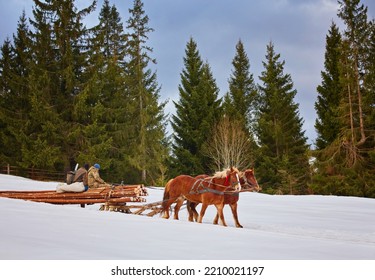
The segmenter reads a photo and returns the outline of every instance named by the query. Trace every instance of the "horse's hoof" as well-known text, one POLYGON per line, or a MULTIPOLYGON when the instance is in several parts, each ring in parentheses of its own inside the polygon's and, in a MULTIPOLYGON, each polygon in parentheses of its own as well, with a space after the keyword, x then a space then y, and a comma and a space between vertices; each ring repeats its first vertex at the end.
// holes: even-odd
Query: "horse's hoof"
POLYGON ((240 225, 236 225, 237 228, 243 228, 243 226, 239 224, 240 225))

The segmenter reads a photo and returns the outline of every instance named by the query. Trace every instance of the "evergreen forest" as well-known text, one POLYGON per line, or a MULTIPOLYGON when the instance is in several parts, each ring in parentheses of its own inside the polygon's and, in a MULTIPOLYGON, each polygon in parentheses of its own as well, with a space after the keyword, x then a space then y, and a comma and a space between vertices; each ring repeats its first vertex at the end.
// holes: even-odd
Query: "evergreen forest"
POLYGON ((180 174, 198 175, 207 174, 232 166, 242 170, 253 168, 263 192, 271 194, 304 194, 345 195, 375 198, 375 21, 368 18, 367 8, 357 0, 339 0, 338 16, 342 23, 333 22, 327 28, 324 68, 321 72, 321 82, 316 88, 315 108, 317 115, 315 126, 317 136, 314 147, 308 144, 299 110, 299 104, 294 101, 297 92, 291 75, 285 71, 285 62, 272 40, 266 45, 262 72, 257 74, 259 82, 255 82, 246 48, 240 39, 233 43, 235 54, 232 61, 227 93, 221 94, 209 62, 202 57, 197 43, 193 37, 188 38, 182 58, 183 66, 177 91, 179 98, 172 101, 176 112, 170 116, 165 113, 166 101, 162 101, 163 88, 159 84, 155 65, 157 61, 148 41, 151 33, 156 31, 149 24, 149 19, 142 0, 134 0, 125 20, 121 17, 115 5, 105 0, 100 8, 95 0, 88 6, 78 10, 75 0, 33 0, 32 16, 22 12, 19 18, 16 32, 0 44, 0 164, 56 171, 69 171, 77 164, 100 162, 102 177, 109 182, 139 183, 162 186, 170 179, 180 174), (95 25, 89 28, 85 25, 85 18, 97 9, 101 10, 95 25), (167 130, 169 123, 172 131, 167 130))

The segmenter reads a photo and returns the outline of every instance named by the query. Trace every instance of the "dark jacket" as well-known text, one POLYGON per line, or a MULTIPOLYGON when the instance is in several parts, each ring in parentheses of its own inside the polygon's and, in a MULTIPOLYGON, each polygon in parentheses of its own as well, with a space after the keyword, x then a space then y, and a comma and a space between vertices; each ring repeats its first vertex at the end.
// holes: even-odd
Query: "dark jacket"
POLYGON ((76 171, 73 181, 74 182, 83 182, 84 187, 85 186, 88 186, 88 173, 87 171, 83 166, 76 171))

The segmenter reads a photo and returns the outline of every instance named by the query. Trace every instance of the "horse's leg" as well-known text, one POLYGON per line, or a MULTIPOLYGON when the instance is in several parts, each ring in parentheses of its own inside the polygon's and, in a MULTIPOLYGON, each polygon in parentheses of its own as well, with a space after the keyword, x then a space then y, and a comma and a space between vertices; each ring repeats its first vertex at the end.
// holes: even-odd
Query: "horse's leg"
POLYGON ((243 228, 243 226, 239 223, 237 211, 237 202, 236 202, 232 204, 230 204, 230 205, 232 212, 236 227, 241 228, 243 228))
MULTIPOLYGON (((213 221, 213 224, 217 225, 218 223, 219 218, 219 214, 218 211, 213 221)), ((224 207, 226 205, 223 205, 223 209, 224 207)))
POLYGON ((223 212, 224 204, 215 204, 215 206, 217 209, 217 214, 219 217, 221 221, 223 226, 227 226, 226 222, 225 221, 223 212))
POLYGON ((217 225, 218 223, 219 216, 218 213, 217 213, 213 221, 213 224, 217 225))
POLYGON ((164 211, 163 216, 162 218, 169 219, 170 215, 169 216, 170 206, 169 204, 167 208, 165 208, 165 210, 163 211, 163 213, 164 211))
POLYGON ((164 212, 163 214, 163 218, 168 219, 169 219, 170 215, 170 211, 171 205, 174 201, 176 199, 170 199, 166 200, 166 201, 162 203, 166 205, 163 205, 164 212))
POLYGON ((181 207, 185 199, 184 197, 179 197, 177 200, 174 210, 174 219, 178 220, 179 219, 178 214, 181 207))
POLYGON ((199 214, 198 213, 196 210, 197 203, 193 202, 187 201, 187 208, 189 215, 188 220, 191 222, 197 221, 198 219, 199 214))
POLYGON ((194 213, 192 213, 194 218, 194 222, 195 220, 197 223, 199 215, 197 211, 196 212, 196 207, 198 204, 199 203, 194 203, 194 207, 192 207, 192 211, 194 213))
POLYGON ((194 202, 191 202, 187 200, 187 204, 188 216, 188 221, 192 222, 194 221, 193 216, 194 202))
POLYGON ((208 204, 202 203, 202 205, 199 217, 198 218, 198 223, 202 223, 202 220, 206 210, 208 206, 208 204))

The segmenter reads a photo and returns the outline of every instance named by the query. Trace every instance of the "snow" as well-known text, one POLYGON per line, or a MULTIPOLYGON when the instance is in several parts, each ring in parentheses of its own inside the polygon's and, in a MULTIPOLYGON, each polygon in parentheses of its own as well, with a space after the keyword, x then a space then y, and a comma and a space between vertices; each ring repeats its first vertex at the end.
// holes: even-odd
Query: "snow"
MULTIPOLYGON (((1 213, 0 218, 0 260, 260 260, 375 260, 375 200, 366 198, 327 196, 275 196, 258 193, 241 193, 238 205, 239 221, 245 228, 235 228, 229 206, 225 206, 225 216, 228 227, 211 224, 216 212, 214 205, 208 207, 202 224, 188 222, 186 209, 180 210, 180 220, 164 219, 157 215, 151 217, 126 214, 115 212, 99 211, 99 204, 92 205, 82 208, 78 205, 55 205, 4 198, 0 198, 1 213)), ((57 182, 40 182, 14 176, 0 174, 0 190, 50 190, 56 188, 57 182)), ((148 188, 147 204, 162 200, 163 188, 148 188)))

